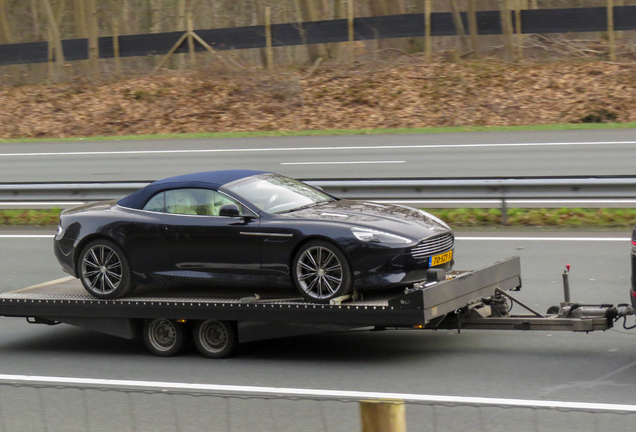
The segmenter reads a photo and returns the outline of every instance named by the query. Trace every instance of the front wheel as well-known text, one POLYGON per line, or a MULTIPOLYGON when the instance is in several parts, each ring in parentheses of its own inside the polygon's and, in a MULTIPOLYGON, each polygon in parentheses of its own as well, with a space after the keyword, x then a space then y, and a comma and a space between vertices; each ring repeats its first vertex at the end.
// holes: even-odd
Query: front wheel
POLYGON ((309 241, 299 249, 295 257, 293 263, 292 277, 295 285, 304 298, 310 301, 318 303, 328 303, 332 299, 346 294, 352 290, 353 279, 349 264, 343 252, 333 244, 323 241, 309 241))
POLYGON ((117 245, 110 241, 105 239, 99 239, 88 243, 81 252, 78 263, 79 267, 79 276, 82 284, 89 293, 95 297, 102 299, 111 299, 123 297, 131 292, 135 287, 129 263, 124 253, 117 245))
POLYGON ((202 355, 209 358, 224 358, 230 355, 238 342, 237 334, 234 323, 227 321, 205 320, 196 322, 193 332, 194 341, 197 348, 202 355))

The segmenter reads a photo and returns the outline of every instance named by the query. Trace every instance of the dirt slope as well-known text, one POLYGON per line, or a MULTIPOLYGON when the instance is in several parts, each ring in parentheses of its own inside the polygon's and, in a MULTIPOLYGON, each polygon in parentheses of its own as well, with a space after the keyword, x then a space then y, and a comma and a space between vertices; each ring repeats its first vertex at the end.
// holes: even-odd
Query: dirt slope
POLYGON ((172 72, 152 77, 124 77, 108 82, 91 84, 84 79, 50 86, 36 85, 0 88, 0 138, 47 137, 77 137, 81 136, 193 132, 366 128, 385 127, 520 125, 601 121, 636 122, 636 64, 612 64, 603 62, 538 64, 507 64, 497 61, 427 64, 416 57, 382 67, 366 65, 353 69, 324 68, 304 80, 302 71, 271 74, 251 71, 202 71, 181 75, 172 72))

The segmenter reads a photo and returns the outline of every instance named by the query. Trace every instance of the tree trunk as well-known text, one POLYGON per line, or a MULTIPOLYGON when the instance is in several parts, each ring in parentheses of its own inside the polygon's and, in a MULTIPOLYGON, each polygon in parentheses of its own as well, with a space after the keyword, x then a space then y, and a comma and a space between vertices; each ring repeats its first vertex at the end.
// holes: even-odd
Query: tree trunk
POLYGON ((65 9, 66 5, 66 1, 64 0, 59 0, 56 10, 55 15, 56 22, 58 27, 61 25, 61 21, 64 14, 65 9))
POLYGON ((122 5, 122 18, 123 30, 124 34, 131 34, 129 18, 130 14, 130 1, 128 0, 123 0, 122 5))
POLYGON ((63 72, 64 61, 64 57, 61 39, 55 15, 51 7, 49 0, 41 0, 43 7, 48 19, 48 24, 49 28, 53 41, 49 40, 49 44, 53 42, 55 49, 55 61, 57 69, 57 76, 60 77, 63 72))
POLYGON ((161 15, 162 4, 162 0, 149 0, 150 16, 150 25, 149 27, 150 33, 160 33, 162 28, 161 15))
MULTIPOLYGON (((403 2, 400 0, 369 0, 369 6, 372 16, 395 15, 400 14, 404 14, 405 10, 403 2)), ((377 45, 381 48, 393 48, 403 50, 408 49, 409 46, 416 45, 415 38, 408 38, 407 40, 401 39, 402 40, 390 39, 383 40, 377 45)))
POLYGON ((9 25, 6 14, 6 9, 5 0, 0 0, 0 43, 6 44, 10 44, 14 42, 13 41, 9 25))
MULTIPOLYGON (((176 31, 186 31, 186 0, 177 0, 176 5, 176 31)), ((177 54, 175 62, 178 70, 185 70, 185 54, 177 54)))
POLYGON ((33 23, 33 40, 37 40, 41 39, 41 30, 39 20, 38 8, 37 4, 37 0, 31 0, 31 11, 33 23))
MULTIPOLYGON (((316 0, 295 0, 299 9, 299 14, 300 22, 307 21, 307 22, 319 20, 318 13, 316 7, 316 0)), ((327 51, 324 44, 313 44, 307 46, 309 57, 312 64, 320 57, 325 58, 327 57, 327 51)))

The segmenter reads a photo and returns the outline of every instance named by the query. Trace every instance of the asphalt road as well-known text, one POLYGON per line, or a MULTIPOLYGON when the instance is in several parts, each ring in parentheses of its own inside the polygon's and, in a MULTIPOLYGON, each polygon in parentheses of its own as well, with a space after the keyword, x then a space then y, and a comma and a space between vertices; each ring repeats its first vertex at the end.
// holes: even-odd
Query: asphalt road
POLYGON ((298 178, 313 179, 322 178, 486 177, 581 175, 631 175, 636 173, 636 134, 633 129, 611 130, 477 133, 463 134, 366 135, 357 136, 212 139, 133 141, 102 141, 0 144, 0 182, 152 180, 179 174, 210 170, 240 168, 272 171, 298 178))
MULTIPOLYGON (((1 318, 0 323, 0 373, 13 374, 141 380, 408 393, 636 404, 636 331, 583 334, 548 332, 462 331, 398 331, 316 335, 244 344, 233 359, 207 360, 193 352, 174 358, 156 358, 148 354, 140 341, 128 341, 68 326, 30 326, 21 319, 1 318)), ((619 303, 628 301, 629 273, 629 240, 612 242, 611 238, 629 238, 629 232, 458 232, 458 237, 495 237, 489 240, 457 240, 457 268, 476 268, 510 256, 521 255, 524 286, 518 297, 541 311, 561 300, 561 273, 566 263, 572 265, 571 280, 573 299, 589 302, 619 303), (603 241, 545 240, 557 237, 598 237, 603 241), (505 240, 501 237, 530 237, 539 240, 505 240)), ((357 407, 340 403, 321 405, 304 401, 278 405, 271 401, 222 401, 215 404, 229 403, 225 414, 234 423, 213 430, 272 430, 349 430, 357 428, 357 407), (283 418, 296 426, 280 425, 283 418)), ((478 421, 490 430, 534 430, 537 423, 551 428, 564 422, 563 430, 603 430, 604 419, 596 429, 585 414, 552 413, 548 417, 525 411, 465 409, 409 407, 409 424, 419 425, 408 430, 432 430, 431 409, 442 430, 460 430, 478 421)), ((52 255, 52 239, 0 237, 1 291, 8 291, 64 276, 52 255)), ((90 413, 91 430, 108 430, 106 410, 126 407, 121 395, 89 393, 84 402, 75 390, 46 390, 37 395, 45 406, 52 423, 52 412, 59 416, 60 430, 74 430, 56 407, 75 407, 83 403, 97 407, 90 413)), ((137 413, 160 430, 175 430, 174 423, 161 419, 175 409, 183 422, 197 419, 195 407, 209 402, 198 400, 156 401, 157 395, 142 395, 134 404, 137 413)), ((34 406, 34 390, 0 387, 0 400, 10 395, 18 413, 21 401, 34 406)), ((607 421, 615 428, 634 424, 630 417, 620 416, 607 421)), ((4 410, 5 422, 22 424, 4 410)), ((0 234, 23 234, 13 229, 0 234)))

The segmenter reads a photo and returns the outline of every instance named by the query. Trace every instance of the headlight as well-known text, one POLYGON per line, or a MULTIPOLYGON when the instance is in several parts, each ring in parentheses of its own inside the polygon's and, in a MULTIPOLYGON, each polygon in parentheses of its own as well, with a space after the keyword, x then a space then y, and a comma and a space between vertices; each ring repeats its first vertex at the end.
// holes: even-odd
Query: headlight
POLYGON ((414 241, 405 237, 377 230, 357 227, 353 227, 351 230, 355 237, 362 241, 379 243, 388 244, 407 244, 414 241))
POLYGON ((55 236, 55 240, 59 240, 64 236, 65 230, 61 225, 58 225, 56 234, 55 236))
POLYGON ((446 228, 450 230, 451 230, 450 226, 444 222, 444 221, 437 217, 429 213, 424 211, 425 210, 418 209, 419 212, 428 218, 432 219, 433 220, 441 225, 446 228))

